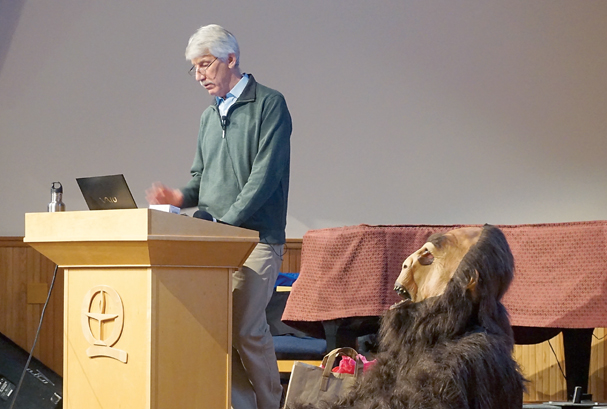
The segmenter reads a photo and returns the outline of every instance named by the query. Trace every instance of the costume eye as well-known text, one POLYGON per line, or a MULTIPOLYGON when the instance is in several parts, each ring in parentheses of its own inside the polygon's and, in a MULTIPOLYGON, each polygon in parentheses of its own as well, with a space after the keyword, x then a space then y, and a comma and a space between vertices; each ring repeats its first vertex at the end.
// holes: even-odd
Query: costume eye
POLYGON ((421 265, 429 265, 433 263, 434 259, 434 257, 431 252, 426 249, 424 249, 423 253, 419 256, 418 260, 421 265))

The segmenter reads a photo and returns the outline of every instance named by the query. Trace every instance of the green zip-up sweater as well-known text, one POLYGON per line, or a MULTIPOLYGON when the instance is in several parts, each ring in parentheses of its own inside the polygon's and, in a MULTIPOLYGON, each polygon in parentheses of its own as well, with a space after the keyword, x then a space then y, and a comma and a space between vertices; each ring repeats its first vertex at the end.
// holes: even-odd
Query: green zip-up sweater
POLYGON ((197 206, 222 221, 232 225, 259 231, 261 243, 285 244, 285 236, 290 164, 290 137, 292 129, 291 118, 283 94, 259 84, 249 73, 249 81, 237 101, 230 107, 224 127, 216 104, 212 105, 202 113, 196 153, 191 170, 192 180, 181 190, 184 195, 183 208, 197 206))

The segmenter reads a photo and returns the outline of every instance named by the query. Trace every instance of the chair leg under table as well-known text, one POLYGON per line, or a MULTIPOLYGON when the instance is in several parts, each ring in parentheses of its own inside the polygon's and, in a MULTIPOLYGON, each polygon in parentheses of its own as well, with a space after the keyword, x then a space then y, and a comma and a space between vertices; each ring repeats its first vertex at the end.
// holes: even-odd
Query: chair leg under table
POLYGON ((552 338, 562 331, 563 335, 564 350, 566 369, 566 377, 567 393, 568 399, 572 399, 575 387, 580 385, 583 394, 587 394, 589 375, 592 335, 595 328, 587 328, 583 329, 573 328, 552 328, 530 327, 513 326, 515 343, 520 345, 541 343, 552 338))
POLYGON ((331 320, 322 322, 325 334, 325 338, 327 342, 327 352, 339 347, 348 347, 357 348, 357 338, 365 335, 377 333, 379 329, 380 317, 373 316, 367 317, 353 317, 331 320))
POLYGON ((589 371, 590 365, 591 347, 594 328, 588 329, 562 329, 566 367, 566 373, 567 393, 568 399, 572 399, 575 387, 582 386, 582 395, 588 392, 589 371))

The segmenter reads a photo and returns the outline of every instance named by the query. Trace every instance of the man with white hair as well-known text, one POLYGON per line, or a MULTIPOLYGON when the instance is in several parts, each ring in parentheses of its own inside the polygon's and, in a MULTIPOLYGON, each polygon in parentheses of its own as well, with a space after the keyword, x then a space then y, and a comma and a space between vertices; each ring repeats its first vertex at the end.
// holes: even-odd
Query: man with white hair
POLYGON ((186 57, 193 64, 190 73, 216 100, 202 114, 196 152, 191 171, 192 179, 183 189, 172 189, 156 182, 147 192, 147 200, 153 204, 170 204, 183 208, 196 206, 212 219, 232 225, 257 230, 260 235, 260 241, 241 269, 233 274, 233 336, 232 405, 234 409, 279 409, 282 392, 272 339, 265 316, 265 310, 281 265, 284 246, 289 179, 291 119, 284 97, 278 92, 257 83, 252 75, 241 73, 239 66, 239 47, 234 35, 218 25, 209 25, 200 28, 190 39, 186 49, 186 57))

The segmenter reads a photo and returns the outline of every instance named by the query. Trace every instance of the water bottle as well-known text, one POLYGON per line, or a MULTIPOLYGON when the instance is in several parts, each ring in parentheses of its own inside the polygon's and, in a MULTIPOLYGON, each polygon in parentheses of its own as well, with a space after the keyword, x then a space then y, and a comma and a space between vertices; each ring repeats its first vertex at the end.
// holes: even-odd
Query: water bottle
POLYGON ((65 211, 65 205, 62 201, 62 197, 63 191, 62 186, 60 182, 53 182, 51 186, 51 201, 48 205, 48 212, 56 212, 65 211))

